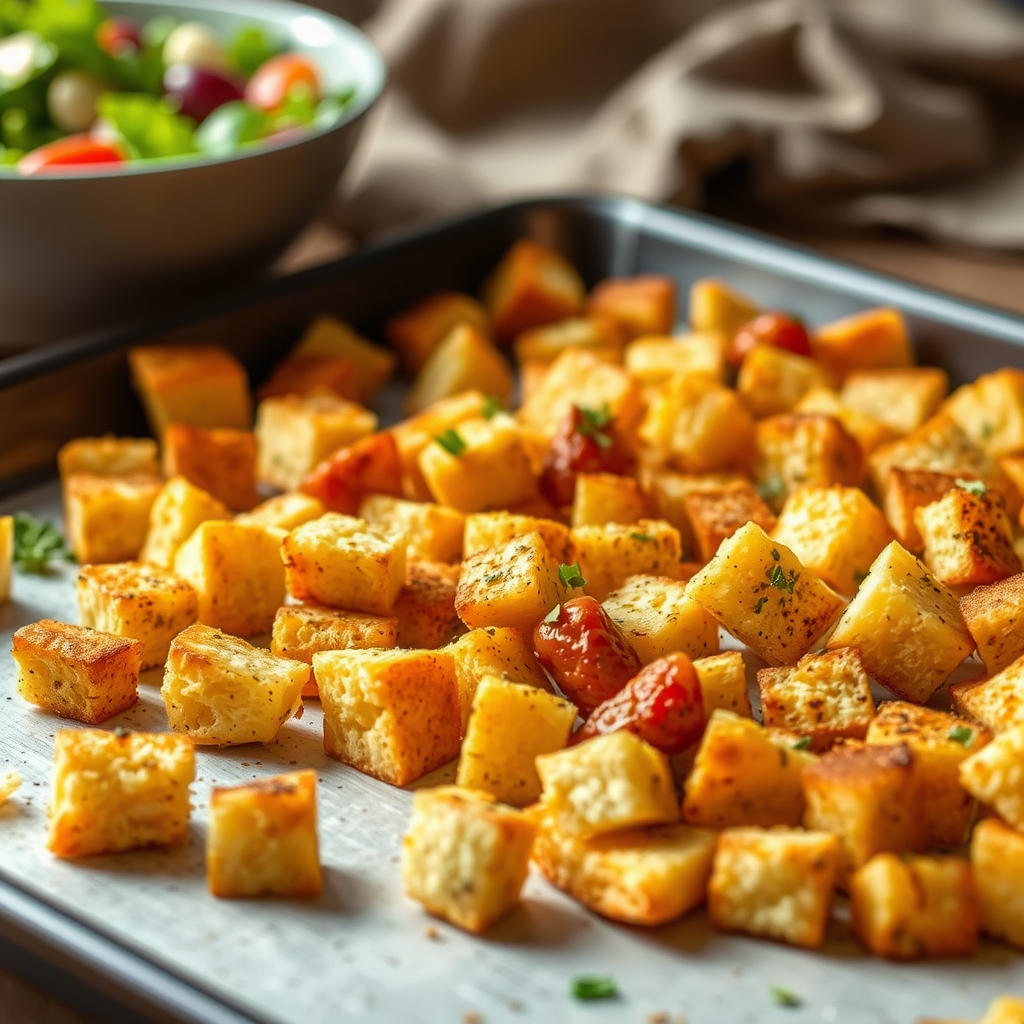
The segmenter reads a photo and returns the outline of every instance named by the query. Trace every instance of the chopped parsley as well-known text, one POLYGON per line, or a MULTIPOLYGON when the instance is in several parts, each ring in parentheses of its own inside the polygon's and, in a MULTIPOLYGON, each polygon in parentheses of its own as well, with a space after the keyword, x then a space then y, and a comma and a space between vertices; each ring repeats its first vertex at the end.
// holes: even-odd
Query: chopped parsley
POLYGON ((981 497, 986 493, 987 489, 986 485, 981 480, 969 480, 958 477, 955 481, 957 487, 977 497, 981 497))
POLYGON ((559 617, 561 609, 560 605, 556 604, 542 620, 545 623, 554 623, 559 617))
POLYGON ((39 520, 26 512, 14 515, 13 546, 12 562, 21 572, 35 574, 44 574, 48 571, 51 558, 60 557, 67 561, 74 561, 74 556, 67 550, 65 539, 58 529, 50 522, 39 520))
POLYGON ((952 728, 948 735, 948 739, 958 743, 967 748, 969 748, 973 740, 974 731, 970 727, 959 725, 952 728))
POLYGON ((795 570, 791 570, 787 575, 780 565, 776 565, 767 571, 768 582, 771 587, 781 590, 789 594, 793 594, 795 585, 798 575, 795 570))
POLYGON ((575 431, 581 435, 591 439, 601 448, 610 448, 613 444, 613 439, 606 429, 612 424, 613 418, 609 405, 605 403, 597 410, 581 406, 575 406, 582 418, 575 431))
POLYGON ((573 979, 570 986, 570 993, 575 999, 587 1001, 614 998, 618 995, 618 989, 615 981, 611 976, 583 975, 573 979))
POLYGON ((803 736, 791 745, 793 750, 806 750, 810 748, 812 741, 811 737, 807 736, 803 736))
POLYGON ((771 555, 772 559, 776 562, 780 561, 781 556, 779 551, 775 547, 771 551, 771 555))
POLYGON ((505 411, 504 404, 495 396, 489 395, 484 398, 482 408, 482 412, 485 419, 489 420, 500 413, 505 411))
POLYGON ((656 540, 652 535, 642 532, 636 531, 629 534, 630 538, 637 541, 647 543, 652 543, 656 540))
POLYGON ((503 578, 504 574, 504 570, 499 570, 485 575, 484 580, 484 584, 492 584, 503 578))
POLYGON ((754 608, 754 614, 760 614, 768 600, 768 597, 762 597, 758 599, 758 600, 754 608))
POLYGON ((983 440, 988 440, 994 435, 994 429, 993 425, 987 422, 983 422, 980 428, 980 435, 983 440))
POLYGON ((803 1001, 794 993, 790 990, 781 986, 771 986, 769 990, 771 998, 776 1005, 781 1007, 792 1008, 800 1007, 803 1001))
POLYGON ((462 455, 467 449, 467 444, 458 432, 453 428, 449 428, 433 438, 438 444, 452 455, 458 457, 462 455))
POLYGON ((579 564, 578 562, 570 565, 562 564, 559 566, 558 573, 560 580, 566 587, 573 588, 581 588, 586 586, 587 582, 582 576, 579 564))
POLYGON ((122 725, 118 725, 113 729, 114 736, 120 739, 127 738, 130 734, 131 730, 122 725))

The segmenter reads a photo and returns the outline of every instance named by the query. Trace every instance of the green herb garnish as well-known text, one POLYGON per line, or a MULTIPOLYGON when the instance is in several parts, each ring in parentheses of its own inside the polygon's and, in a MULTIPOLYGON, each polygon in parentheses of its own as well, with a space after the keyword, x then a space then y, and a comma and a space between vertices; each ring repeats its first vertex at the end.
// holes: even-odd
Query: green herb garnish
POLYGON ((807 736, 803 736, 791 745, 793 750, 806 750, 810 748, 812 741, 811 737, 807 736))
POLYGON ((762 597, 758 599, 758 600, 754 608, 754 614, 760 614, 768 600, 768 597, 762 597))
POLYGON ((554 623, 559 617, 561 609, 561 606, 556 604, 547 614, 542 621, 545 623, 554 623))
POLYGON ((613 418, 609 405, 606 403, 597 410, 581 406, 575 406, 581 416, 581 421, 576 428, 576 432, 585 437, 591 438, 600 448, 610 448, 613 444, 613 439, 606 429, 611 425, 613 418))
POLYGON ((484 398, 482 408, 482 412, 485 419, 489 420, 500 413, 505 411, 503 404, 496 396, 489 395, 484 398))
POLYGON ((39 520, 26 512, 14 515, 13 563, 21 572, 35 574, 44 574, 48 571, 50 560, 56 556, 73 561, 73 555, 67 549, 64 537, 54 525, 47 521, 39 520))
POLYGON ((618 994, 618 989, 615 980, 609 976, 583 975, 573 979, 570 986, 570 993, 574 998, 585 1001, 615 998, 618 994))
POLYGON ((980 435, 983 440, 988 440, 994 435, 994 428, 991 423, 986 422, 981 425, 980 431, 980 435))
POLYGON ((780 986, 772 986, 769 990, 772 1000, 777 1006, 789 1008, 795 1008, 802 1005, 802 1000, 794 993, 790 990, 780 986))
POLYGON ((775 547, 771 551, 771 555, 772 559, 776 562, 780 561, 781 556, 779 551, 775 547))
POLYGON ((454 428, 450 428, 435 436, 434 440, 443 448, 452 455, 458 457, 462 455, 467 449, 467 444, 458 432, 454 428))
POLYGON ((484 584, 492 584, 503 578, 504 574, 504 570, 499 570, 485 575, 484 580, 484 584))
POLYGON ((958 743, 968 749, 973 741, 973 729, 964 725, 959 725, 952 728, 948 735, 948 739, 958 743))
POLYGON ((573 588, 581 588, 586 586, 587 582, 582 576, 579 564, 578 562, 570 565, 562 564, 559 566, 558 573, 560 580, 566 587, 573 588))
POLYGON ((981 480, 970 480, 958 478, 955 481, 957 487, 977 497, 981 497, 986 493, 987 489, 986 485, 981 480))
POLYGON ((630 532, 629 537, 640 542, 650 543, 655 541, 655 538, 649 534, 642 532, 630 532))
POLYGON ((122 725, 118 725, 113 729, 114 736, 120 739, 125 738, 130 735, 131 730, 122 725))
POLYGON ((779 565, 774 565, 772 569, 767 571, 768 581, 770 586, 793 595, 795 585, 798 575, 794 570, 790 570, 788 576, 785 572, 779 565))

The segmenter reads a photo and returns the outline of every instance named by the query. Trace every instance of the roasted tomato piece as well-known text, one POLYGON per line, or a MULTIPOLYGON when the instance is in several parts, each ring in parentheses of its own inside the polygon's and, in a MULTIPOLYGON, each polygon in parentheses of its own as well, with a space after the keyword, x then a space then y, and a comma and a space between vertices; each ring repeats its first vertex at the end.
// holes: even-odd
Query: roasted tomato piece
POLYGON ((552 675, 563 693, 577 706, 584 717, 619 691, 640 669, 639 657, 622 632, 597 600, 587 595, 567 601, 559 607, 558 612, 541 622, 534 630, 535 649, 543 665, 552 675))
POLYGON ((732 366, 738 368, 749 351, 759 343, 774 346, 796 354, 808 357, 812 355, 808 331, 802 321, 788 314, 780 312, 768 312, 760 315, 742 325, 733 336, 727 354, 728 360, 732 366))
POLYGON ((632 475, 635 463, 634 456, 626 440, 618 429, 607 406, 596 410, 574 405, 550 443, 540 479, 540 485, 543 495, 557 507, 572 505, 575 492, 576 480, 579 473, 611 473, 621 475, 632 475))
POLYGON ((574 739, 578 742, 598 735, 624 730, 632 732, 656 748, 670 755, 681 752, 699 740, 706 724, 703 703, 698 677, 691 661, 684 653, 674 653, 656 660, 644 668, 617 693, 595 709, 574 739))
POLYGON ((18 163, 18 170, 25 174, 58 173, 62 171, 72 171, 84 166, 124 164, 125 158, 120 148, 114 145, 97 141, 88 135, 81 134, 68 136, 37 148, 24 155, 18 163))
POLYGON ((302 492, 320 500, 329 511, 355 515, 363 498, 370 494, 384 494, 398 497, 402 496, 402 465, 397 446, 391 433, 386 431, 365 438, 332 454, 312 470, 302 481, 299 488, 302 492))

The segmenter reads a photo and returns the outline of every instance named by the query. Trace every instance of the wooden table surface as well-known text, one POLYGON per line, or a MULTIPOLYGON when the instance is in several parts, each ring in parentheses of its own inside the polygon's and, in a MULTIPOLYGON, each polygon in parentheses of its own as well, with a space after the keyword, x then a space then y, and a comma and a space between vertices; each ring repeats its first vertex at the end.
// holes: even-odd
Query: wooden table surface
MULTIPOLYGON (((1024 255, 1003 256, 950 250, 902 235, 855 236, 792 230, 758 222, 759 229, 767 228, 824 253, 868 267, 1024 314, 1024 255)), ((101 1024, 58 1001, 40 989, 0 967, 0 1024, 101 1024)), ((345 240, 324 225, 314 225, 281 261, 278 269, 287 272, 322 263, 342 255, 348 247, 345 240)))

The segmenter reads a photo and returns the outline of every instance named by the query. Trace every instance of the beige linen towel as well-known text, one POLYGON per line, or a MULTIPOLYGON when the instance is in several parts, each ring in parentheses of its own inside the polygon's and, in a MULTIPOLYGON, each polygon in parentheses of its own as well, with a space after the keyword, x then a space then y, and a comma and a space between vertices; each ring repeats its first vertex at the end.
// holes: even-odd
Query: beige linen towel
POLYGON ((739 159, 748 162, 757 201, 777 212, 820 222, 878 223, 910 227, 940 238, 989 247, 1024 247, 1024 131, 1018 129, 1024 92, 1024 17, 1004 0, 629 0, 385 0, 363 26, 381 47, 391 67, 391 88, 375 114, 336 202, 337 219, 362 237, 401 224, 527 194, 581 190, 615 191, 653 200, 699 205, 705 176, 739 159))

